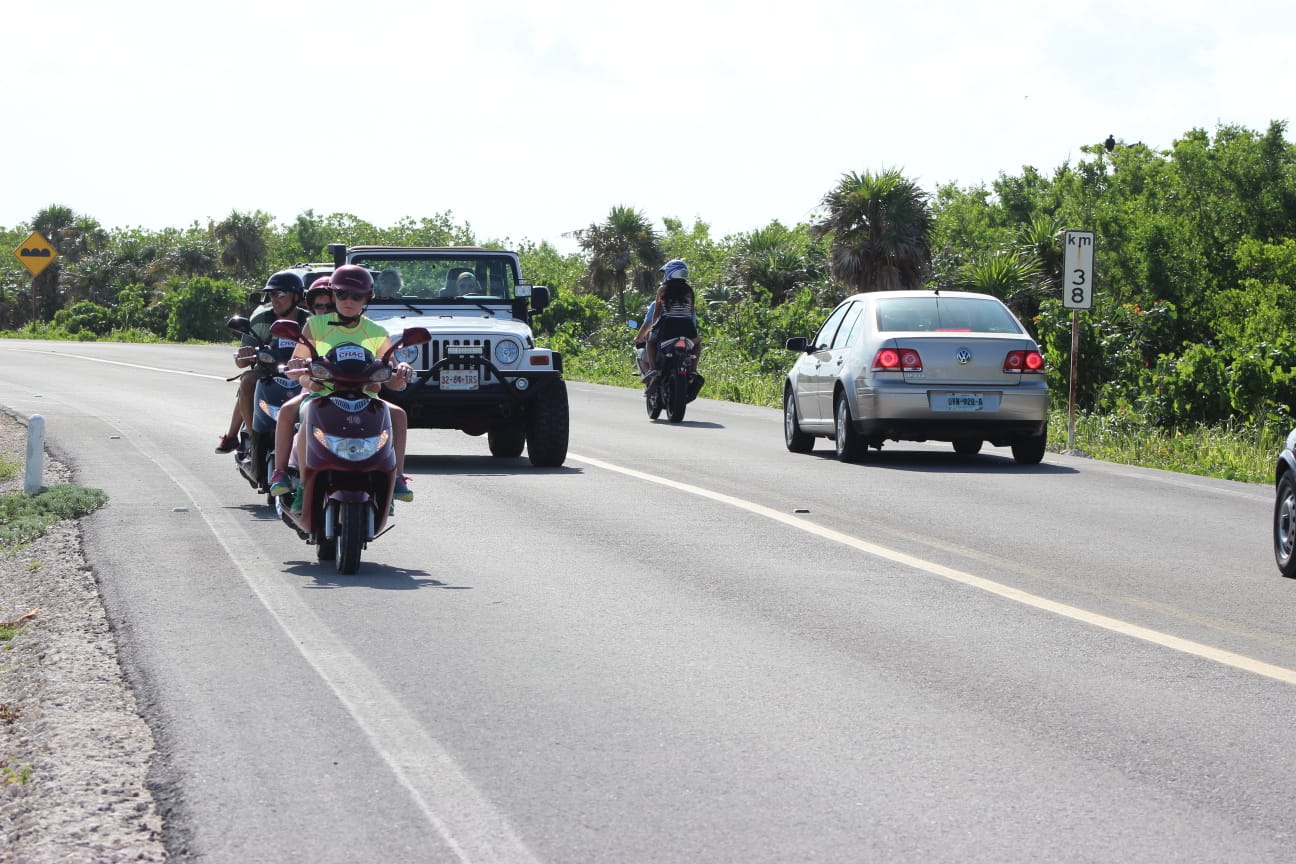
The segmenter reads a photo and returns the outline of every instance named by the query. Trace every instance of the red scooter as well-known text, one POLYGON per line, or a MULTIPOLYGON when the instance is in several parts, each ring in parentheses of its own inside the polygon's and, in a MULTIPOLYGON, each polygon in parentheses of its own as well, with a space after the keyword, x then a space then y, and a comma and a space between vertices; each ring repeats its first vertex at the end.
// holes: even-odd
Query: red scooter
MULTIPOLYGON (((305 402, 297 435, 305 438, 304 464, 297 465, 293 500, 302 502, 298 512, 285 505, 283 497, 276 499, 276 509, 284 522, 306 542, 316 546, 319 561, 335 560, 337 571, 347 576, 357 571, 362 550, 385 531, 396 478, 396 459, 388 405, 364 389, 390 380, 394 370, 389 361, 398 347, 422 345, 431 339, 426 328, 407 328, 381 359, 360 345, 340 344, 323 357, 302 337, 300 324, 287 318, 273 323, 270 333, 273 338, 291 339, 309 347, 312 355, 307 372, 313 380, 333 383, 332 393, 305 402)), ((300 449, 294 446, 294 459, 300 449)))

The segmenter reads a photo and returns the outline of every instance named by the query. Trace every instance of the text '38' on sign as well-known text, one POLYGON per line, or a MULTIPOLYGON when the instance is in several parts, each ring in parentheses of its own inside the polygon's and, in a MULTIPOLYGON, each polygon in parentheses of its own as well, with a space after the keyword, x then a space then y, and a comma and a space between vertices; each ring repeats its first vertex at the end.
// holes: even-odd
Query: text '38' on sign
POLYGON ((1093 304, 1093 275, 1094 233, 1090 231, 1065 231, 1064 253, 1063 306, 1069 309, 1091 309, 1093 304))

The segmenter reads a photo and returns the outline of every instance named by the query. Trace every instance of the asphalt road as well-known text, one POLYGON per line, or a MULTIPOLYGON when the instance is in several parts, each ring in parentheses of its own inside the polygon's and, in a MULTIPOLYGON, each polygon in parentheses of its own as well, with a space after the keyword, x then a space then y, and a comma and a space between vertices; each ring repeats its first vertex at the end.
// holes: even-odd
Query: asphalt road
POLYGON ((490 458, 484 440, 452 432, 413 431, 408 465, 417 499, 399 507, 396 527, 368 548, 359 574, 342 578, 276 519, 213 445, 233 402, 229 348, 1 341, 0 405, 44 417, 51 446, 112 501, 87 519, 87 543, 131 680, 163 752, 156 776, 173 860, 212 862, 574 862, 1291 861, 1293 842, 1287 806, 1296 787, 1296 583, 1278 577, 1269 548, 1272 489, 1049 455, 1039 467, 1017 467, 1004 449, 958 458, 947 445, 892 444, 862 465, 837 464, 826 441, 807 457, 785 452, 779 412, 699 399, 682 425, 648 421, 637 392, 571 382, 572 452, 561 470, 490 458))

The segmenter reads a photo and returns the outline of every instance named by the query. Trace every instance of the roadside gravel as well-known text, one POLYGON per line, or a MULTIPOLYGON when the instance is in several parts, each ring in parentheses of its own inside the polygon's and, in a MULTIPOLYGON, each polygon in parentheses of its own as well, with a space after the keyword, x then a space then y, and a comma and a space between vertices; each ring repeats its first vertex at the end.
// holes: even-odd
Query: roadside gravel
MULTIPOLYGON (((23 630, 8 643, 0 643, 0 864, 50 864, 70 862, 160 862, 168 860, 161 838, 161 819, 146 780, 156 745, 120 669, 115 640, 102 607, 96 575, 83 557, 79 523, 66 520, 14 555, 0 554, 0 622, 23 621, 23 630)), ((26 445, 26 425, 0 410, 0 455, 22 463, 26 445)), ((75 481, 68 467, 46 458, 43 481, 46 486, 75 481)), ((0 482, 0 493, 23 489, 22 471, 13 480, 0 482)))

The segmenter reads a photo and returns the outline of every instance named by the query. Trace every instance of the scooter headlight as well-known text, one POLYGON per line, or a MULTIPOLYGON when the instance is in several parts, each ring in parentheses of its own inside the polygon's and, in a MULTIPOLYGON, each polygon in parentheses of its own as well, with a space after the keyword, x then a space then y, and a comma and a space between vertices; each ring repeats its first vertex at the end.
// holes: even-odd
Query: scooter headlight
POLYGON ((331 452, 341 458, 351 461, 362 461, 372 457, 379 452, 388 440, 389 435, 386 430, 377 436, 369 437, 353 437, 329 435, 323 432, 321 428, 316 427, 313 431, 314 437, 331 452))

